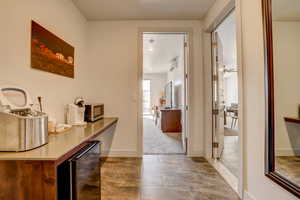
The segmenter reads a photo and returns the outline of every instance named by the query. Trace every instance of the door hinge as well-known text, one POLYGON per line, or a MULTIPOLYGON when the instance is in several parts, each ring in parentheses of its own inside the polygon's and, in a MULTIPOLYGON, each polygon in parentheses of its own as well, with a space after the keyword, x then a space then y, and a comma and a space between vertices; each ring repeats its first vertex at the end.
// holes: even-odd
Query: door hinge
POLYGON ((218 81, 218 75, 213 75, 213 81, 218 81))
POLYGON ((212 47, 217 48, 218 47, 218 43, 217 42, 213 42, 212 45, 212 47))
POLYGON ((213 142, 213 148, 219 148, 219 143, 217 142, 213 142))
POLYGON ((219 109, 213 109, 212 112, 213 115, 218 115, 219 113, 219 109))
POLYGON ((187 79, 188 78, 188 74, 185 74, 185 78, 187 79))
POLYGON ((188 43, 186 42, 184 42, 184 47, 188 47, 188 43))
POLYGON ((186 110, 189 110, 189 106, 186 106, 186 110))

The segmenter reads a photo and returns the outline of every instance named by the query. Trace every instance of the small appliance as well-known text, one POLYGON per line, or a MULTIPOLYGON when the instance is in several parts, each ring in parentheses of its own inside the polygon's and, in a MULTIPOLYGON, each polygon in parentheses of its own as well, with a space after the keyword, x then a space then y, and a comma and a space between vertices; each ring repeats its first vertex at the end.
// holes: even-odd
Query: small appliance
POLYGON ((104 115, 104 104, 94 103, 90 103, 85 105, 85 121, 90 122, 94 122, 98 120, 103 119, 104 115))
POLYGON ((57 182, 58 194, 58 200, 89 200, 87 199, 100 200, 101 198, 101 166, 99 162, 101 155, 100 149, 101 143, 100 141, 90 141, 78 152, 70 158, 58 166, 57 170, 58 178, 57 182))
POLYGON ((33 110, 33 104, 28 92, 25 89, 13 86, 0 86, 0 151, 15 151, 13 152, 25 151, 33 149, 48 143, 48 117, 45 113, 33 110))
POLYGON ((84 103, 84 99, 81 97, 77 97, 74 102, 73 104, 68 104, 67 109, 67 123, 70 125, 85 125, 86 123, 84 120, 85 107, 84 103))

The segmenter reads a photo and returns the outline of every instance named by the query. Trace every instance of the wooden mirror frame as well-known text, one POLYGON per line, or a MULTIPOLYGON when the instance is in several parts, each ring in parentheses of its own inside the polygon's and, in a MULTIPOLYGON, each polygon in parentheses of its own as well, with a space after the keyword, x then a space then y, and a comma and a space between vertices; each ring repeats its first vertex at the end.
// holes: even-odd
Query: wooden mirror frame
POLYGON ((290 181, 275 171, 275 122, 274 99, 274 77, 273 46, 273 42, 272 19, 272 0, 262 0, 263 18, 264 33, 265 65, 265 83, 266 105, 266 132, 265 141, 266 139, 265 146, 266 144, 265 153, 265 175, 275 182, 277 183, 287 190, 295 195, 300 198, 300 187, 290 181))

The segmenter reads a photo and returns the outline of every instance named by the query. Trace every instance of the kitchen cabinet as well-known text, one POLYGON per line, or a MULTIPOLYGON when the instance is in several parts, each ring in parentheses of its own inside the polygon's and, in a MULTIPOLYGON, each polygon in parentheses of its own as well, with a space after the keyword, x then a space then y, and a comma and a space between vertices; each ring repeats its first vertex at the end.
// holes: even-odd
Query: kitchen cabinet
MULTIPOLYGON (((117 118, 105 118, 94 123, 90 123, 83 127, 74 127, 69 131, 62 134, 49 136, 49 143, 43 146, 33 150, 24 152, 0 152, 0 199, 19 200, 29 200, 33 199, 46 200, 59 200, 60 190, 59 192, 59 187, 61 187, 59 180, 64 180, 64 178, 58 169, 67 161, 78 154, 82 153, 93 140, 94 139, 106 130, 116 124, 118 120, 117 118)), ((81 175, 79 170, 79 175, 81 175)))

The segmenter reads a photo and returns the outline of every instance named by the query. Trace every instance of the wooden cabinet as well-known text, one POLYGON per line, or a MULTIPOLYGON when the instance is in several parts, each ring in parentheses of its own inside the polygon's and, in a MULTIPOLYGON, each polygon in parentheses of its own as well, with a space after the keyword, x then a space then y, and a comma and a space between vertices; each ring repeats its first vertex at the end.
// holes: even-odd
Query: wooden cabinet
POLYGON ((56 190, 57 185, 56 178, 56 170, 55 163, 51 161, 36 161, 14 160, 9 160, 5 161, 0 161, 0 199, 15 200, 55 200, 57 195, 56 190))
POLYGON ((161 112, 161 128, 162 132, 182 132, 181 115, 181 110, 179 109, 162 109, 161 112))

